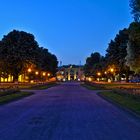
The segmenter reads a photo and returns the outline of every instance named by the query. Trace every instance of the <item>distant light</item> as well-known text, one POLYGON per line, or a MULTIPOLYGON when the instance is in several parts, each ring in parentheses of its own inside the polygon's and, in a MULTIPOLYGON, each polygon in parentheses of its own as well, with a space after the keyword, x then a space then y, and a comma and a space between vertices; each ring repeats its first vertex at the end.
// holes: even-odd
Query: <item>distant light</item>
POLYGON ((101 76, 101 73, 99 72, 96 74, 99 76, 101 76))
POLYGON ((37 75, 40 73, 37 71, 34 73, 37 75))
POLYGON ((45 76, 46 74, 44 71, 42 75, 45 76))
POLYGON ((114 72, 114 69, 112 68, 109 70, 112 72, 114 72))
POLYGON ((107 74, 106 70, 104 73, 105 74, 107 74))
POLYGON ((91 82, 92 80, 91 76, 90 78, 89 76, 88 81, 91 82))
POLYGON ((30 83, 34 83, 33 79, 32 81, 31 79, 30 83))
POLYGON ((28 70, 28 72, 31 72, 32 71, 30 67, 28 70))
POLYGON ((49 76, 50 76, 50 73, 46 74, 49 76))

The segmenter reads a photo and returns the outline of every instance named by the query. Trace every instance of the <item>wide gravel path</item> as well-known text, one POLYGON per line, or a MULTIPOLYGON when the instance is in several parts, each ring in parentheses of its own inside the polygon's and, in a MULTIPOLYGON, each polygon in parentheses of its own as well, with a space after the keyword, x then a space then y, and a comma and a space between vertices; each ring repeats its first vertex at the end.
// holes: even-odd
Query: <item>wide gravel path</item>
POLYGON ((36 94, 18 101, 13 102, 5 105, 0 106, 0 140, 140 140, 140 120, 123 111, 99 97, 96 93, 96 91, 91 91, 86 89, 82 87, 77 83, 65 83, 60 85, 46 90, 40 91, 36 91, 35 90, 36 94))

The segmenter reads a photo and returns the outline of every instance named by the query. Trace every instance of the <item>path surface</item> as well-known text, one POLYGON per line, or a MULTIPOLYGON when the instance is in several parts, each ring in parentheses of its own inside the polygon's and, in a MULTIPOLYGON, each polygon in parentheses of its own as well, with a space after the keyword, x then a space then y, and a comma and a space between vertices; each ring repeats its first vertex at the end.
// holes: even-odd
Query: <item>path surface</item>
POLYGON ((0 140, 140 140, 140 121, 136 119, 132 116, 121 110, 97 96, 95 91, 90 91, 82 87, 77 83, 66 83, 59 86, 54 87, 43 91, 39 91, 34 95, 23 99, 0 107, 0 140))

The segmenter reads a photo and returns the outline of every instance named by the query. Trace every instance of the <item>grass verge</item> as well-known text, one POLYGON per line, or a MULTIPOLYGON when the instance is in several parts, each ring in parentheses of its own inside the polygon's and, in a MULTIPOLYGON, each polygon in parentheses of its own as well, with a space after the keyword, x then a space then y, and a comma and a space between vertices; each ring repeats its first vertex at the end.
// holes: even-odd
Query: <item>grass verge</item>
POLYGON ((50 88, 59 84, 55 83, 48 83, 46 84, 34 85, 27 88, 28 87, 22 88, 21 89, 37 90, 42 90, 50 88))
POLYGON ((109 100, 114 102, 116 103, 125 109, 130 110, 134 112, 139 115, 140 115, 140 98, 135 96, 126 94, 122 94, 118 93, 118 95, 116 92, 112 91, 102 91, 104 92, 100 92, 99 95, 106 99, 110 99, 109 100))
POLYGON ((105 90, 106 89, 103 85, 90 83, 85 83, 81 84, 82 86, 90 90, 105 90))
POLYGON ((14 101, 25 97, 29 96, 33 94, 32 92, 22 92, 18 91, 20 92, 10 94, 3 96, 0 97, 0 105, 11 102, 12 101, 14 101))
MULTIPOLYGON (((108 90, 99 92, 98 94, 105 99, 112 102, 126 110, 129 110, 139 115, 140 115, 140 96, 135 95, 131 94, 124 93, 124 91, 120 89, 121 90, 116 90, 116 88, 112 89, 114 90, 108 90)), ((83 83, 85 84, 80 84, 84 87, 85 87, 90 90, 101 90, 110 89, 112 88, 107 88, 104 86, 97 84, 83 83)), ((110 84, 111 86, 115 86, 112 84, 112 85, 110 84)))

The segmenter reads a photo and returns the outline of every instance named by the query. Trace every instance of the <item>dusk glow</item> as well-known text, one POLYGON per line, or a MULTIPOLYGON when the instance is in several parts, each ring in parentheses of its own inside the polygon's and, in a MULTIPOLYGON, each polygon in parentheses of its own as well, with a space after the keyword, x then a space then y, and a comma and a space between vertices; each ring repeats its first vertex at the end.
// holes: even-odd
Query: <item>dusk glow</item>
POLYGON ((58 57, 59 61, 61 60, 63 64, 80 64, 80 60, 83 65, 87 56, 92 52, 99 51, 103 56, 110 40, 114 38, 118 31, 128 26, 132 20, 130 13, 129 0, 20 0, 2 0, 0 6, 0 13, 1 23, 0 38, 9 32, 14 29, 21 30, 34 34, 36 38, 40 45, 47 48, 58 57))
POLYGON ((140 0, 1 0, 0 7, 0 75, 0 140, 140 140, 140 0))

